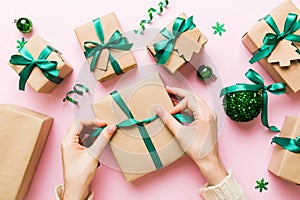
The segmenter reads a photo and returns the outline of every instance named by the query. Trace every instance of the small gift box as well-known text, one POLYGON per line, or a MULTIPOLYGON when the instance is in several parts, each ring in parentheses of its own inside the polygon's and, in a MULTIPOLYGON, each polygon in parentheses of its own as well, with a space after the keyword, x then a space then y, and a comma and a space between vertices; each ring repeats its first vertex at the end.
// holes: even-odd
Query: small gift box
POLYGON ((27 82, 36 92, 45 93, 49 93, 66 77, 72 72, 72 68, 70 66, 62 56, 60 52, 54 48, 47 42, 39 36, 35 35, 22 47, 19 49, 18 54, 11 56, 9 64, 20 76, 19 85, 19 90, 24 90, 27 82))
POLYGON ((1 153, 0 162, 0 199, 5 199, 24 200, 33 177, 46 141, 47 137, 52 125, 53 118, 47 116, 15 105, 0 105, 0 131, 1 135, 0 146, 0 155, 1 153))
POLYGON ((300 126, 300 118, 286 116, 282 129, 279 135, 281 137, 273 137, 272 143, 278 144, 274 148, 274 150, 268 167, 269 171, 281 178, 293 183, 300 184, 300 126))
MULTIPOLYGON (((183 151, 170 131, 156 115, 153 109, 155 105, 160 105, 169 111, 173 106, 172 102, 159 75, 159 73, 152 76, 111 94, 97 101, 94 106, 94 110, 97 117, 106 121, 110 124, 117 124, 118 129, 110 142, 110 146, 119 166, 127 181, 132 181, 151 172, 159 169, 175 161, 183 155, 183 151)), ((191 122, 192 119, 187 120, 187 116, 181 115, 174 118, 182 122, 191 122)))
POLYGON ((294 4, 289 0, 283 3, 275 9, 268 15, 262 19, 251 29, 243 36, 242 41, 247 48, 254 54, 249 63, 259 62, 276 82, 284 82, 287 86, 287 92, 296 92, 300 90, 300 80, 298 75, 300 74, 300 20, 296 20, 300 13, 294 4))
POLYGON ((192 59, 193 53, 199 53, 201 49, 205 44, 207 40, 206 36, 199 30, 193 22, 193 16, 188 18, 184 13, 182 13, 166 27, 160 31, 160 33, 146 46, 151 55, 156 58, 157 64, 162 65, 169 71, 172 73, 174 73, 182 66, 186 63, 192 59))
POLYGON ((104 81, 108 79, 124 73, 137 66, 135 58, 130 50, 133 44, 128 42, 126 38, 122 34, 122 30, 118 20, 114 13, 110 13, 106 15, 96 19, 79 27, 75 29, 75 32, 81 47, 87 60, 90 65, 90 71, 93 72, 95 78, 100 81, 104 81))

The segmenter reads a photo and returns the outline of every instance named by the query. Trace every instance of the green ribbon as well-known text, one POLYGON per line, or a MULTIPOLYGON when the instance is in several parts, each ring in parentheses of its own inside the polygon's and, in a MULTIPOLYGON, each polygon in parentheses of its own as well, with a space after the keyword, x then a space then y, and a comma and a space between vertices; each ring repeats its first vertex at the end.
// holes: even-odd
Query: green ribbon
POLYGON ((182 19, 184 18, 177 17, 172 27, 172 32, 171 32, 166 28, 163 29, 159 32, 167 39, 158 42, 153 45, 155 50, 156 54, 155 56, 158 60, 157 64, 161 65, 166 63, 170 56, 174 48, 176 40, 182 33, 192 29, 196 27, 196 26, 193 22, 193 16, 192 16, 187 19, 182 19))
POLYGON ((275 143, 280 146, 289 151, 296 153, 300 153, 300 137, 298 137, 295 139, 279 137, 275 137, 273 138, 271 143, 275 143))
POLYGON ((268 119, 268 113, 267 115, 268 107, 268 97, 267 92, 269 92, 276 95, 280 95, 285 93, 286 89, 285 85, 282 83, 277 83, 266 86, 264 85, 264 81, 263 79, 258 73, 251 69, 250 69, 246 72, 245 76, 251 81, 256 84, 243 84, 233 85, 222 89, 220 94, 220 98, 221 97, 227 94, 242 91, 254 91, 252 92, 261 91, 262 93, 263 105, 262 109, 261 118, 262 124, 269 129, 274 132, 279 132, 279 128, 278 130, 275 126, 269 126, 268 119))
MULTIPOLYGON (((127 38, 123 37, 119 30, 116 30, 112 35, 107 43, 104 42, 104 35, 101 23, 99 18, 98 18, 94 20, 93 21, 94 27, 98 37, 101 43, 96 42, 92 41, 86 41, 84 42, 85 56, 87 58, 93 57, 92 61, 90 65, 90 71, 94 71, 96 66, 96 64, 103 49, 107 49, 110 51, 112 49, 121 50, 130 50, 133 45, 133 43, 128 43, 127 38)), ((116 74, 119 75, 123 73, 123 72, 119 64, 112 54, 109 52, 109 61, 111 64, 116 74)), ((105 70, 106 72, 107 67, 107 65, 105 70)))
MULTIPOLYGON (((145 145, 155 165, 156 169, 159 169, 163 167, 162 163, 149 135, 145 127, 144 128, 144 124, 150 123, 157 119, 159 117, 156 115, 152 116, 141 121, 136 120, 124 101, 117 91, 115 91, 110 94, 111 95, 113 99, 121 109, 126 115, 128 119, 123 121, 116 125, 117 128, 121 128, 130 127, 134 125, 136 125, 143 139, 145 145)), ((89 136, 85 141, 85 146, 90 146, 92 142, 92 139, 96 137, 101 134, 101 133, 105 127, 100 127, 91 132, 89 136)), ((190 116, 183 114, 175 114, 173 115, 179 122, 184 123, 190 123, 194 121, 194 118, 190 116)))
MULTIPOLYGON (((286 19, 283 32, 280 32, 278 27, 275 22, 273 18, 269 15, 264 18, 265 22, 270 26, 275 33, 267 33, 264 37, 263 41, 263 45, 255 52, 254 53, 253 57, 248 61, 252 64, 255 62, 259 61, 259 60, 269 56, 273 51, 279 42, 284 39, 290 41, 300 43, 300 36, 298 35, 292 34, 296 31, 299 30, 300 26, 300 20, 297 20, 297 14, 289 13, 286 19)), ((300 53, 299 49, 297 48, 296 52, 300 53)))
POLYGON ((35 67, 38 67, 42 72, 46 78, 50 81, 54 83, 59 84, 63 79, 59 77, 59 70, 56 69, 57 65, 57 61, 53 61, 47 60, 48 56, 53 52, 57 52, 55 49, 49 46, 46 46, 40 54, 37 60, 35 60, 29 51, 24 47, 20 48, 19 51, 20 55, 12 55, 9 62, 14 65, 25 65, 25 66, 19 74, 20 78, 19 83, 19 90, 25 90, 25 85, 32 72, 35 67))
POLYGON ((84 92, 87 93, 89 92, 89 87, 88 89, 85 85, 81 84, 75 84, 73 88, 73 90, 69 91, 66 93, 66 97, 63 100, 64 103, 66 100, 76 105, 78 105, 78 101, 77 101, 70 97, 70 95, 75 94, 79 94, 77 95, 83 96, 84 92), (83 89, 83 91, 79 89, 79 88, 83 89))

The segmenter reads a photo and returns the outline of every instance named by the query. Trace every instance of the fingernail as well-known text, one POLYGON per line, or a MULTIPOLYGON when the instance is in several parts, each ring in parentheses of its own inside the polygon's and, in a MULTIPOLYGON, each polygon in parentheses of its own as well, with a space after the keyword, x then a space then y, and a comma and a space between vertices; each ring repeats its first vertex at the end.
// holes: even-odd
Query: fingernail
POLYGON ((110 125, 108 128, 108 132, 109 134, 113 134, 115 132, 116 128, 116 126, 114 125, 110 125))
POLYGON ((161 106, 157 105, 155 108, 155 112, 158 114, 163 114, 163 110, 161 106))

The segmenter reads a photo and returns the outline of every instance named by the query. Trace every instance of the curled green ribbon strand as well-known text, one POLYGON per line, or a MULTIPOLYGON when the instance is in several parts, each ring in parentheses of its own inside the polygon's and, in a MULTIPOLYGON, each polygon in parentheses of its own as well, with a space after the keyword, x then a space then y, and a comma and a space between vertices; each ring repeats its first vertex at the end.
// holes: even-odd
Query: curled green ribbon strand
POLYGON ((220 93, 220 97, 221 97, 227 94, 242 91, 261 91, 262 93, 263 105, 262 109, 261 118, 262 124, 270 130, 274 132, 279 132, 279 129, 274 126, 270 126, 268 122, 268 113, 267 115, 268 109, 268 96, 267 92, 269 92, 276 95, 280 95, 285 93, 286 91, 286 86, 282 83, 277 83, 266 86, 264 85, 264 81, 263 79, 258 73, 251 69, 249 69, 246 73, 245 75, 248 79, 254 83, 255 84, 243 84, 233 85, 222 89, 220 93))
POLYGON ((25 85, 32 72, 35 67, 38 67, 42 72, 47 79, 52 82, 57 84, 61 83, 63 79, 59 77, 59 70, 56 69, 57 65, 57 61, 53 61, 47 60, 48 56, 53 52, 57 52, 55 49, 49 46, 46 46, 43 50, 38 57, 39 58, 35 60, 29 51, 23 46, 23 47, 19 49, 19 51, 20 55, 12 55, 9 62, 14 65, 25 65, 25 66, 19 74, 20 78, 19 83, 19 90, 25 90, 25 85))
POLYGON ((167 39, 158 42, 153 45, 156 53, 155 57, 158 59, 157 64, 162 65, 166 63, 172 53, 174 49, 175 43, 177 38, 183 33, 196 27, 196 26, 193 22, 193 16, 189 17, 190 18, 185 19, 178 17, 176 19, 173 24, 172 28, 172 32, 171 32, 166 28, 163 29, 159 32, 167 39))
MULTIPOLYGON (((84 54, 86 58, 88 58, 93 57, 90 66, 90 70, 91 72, 95 70, 96 65, 100 55, 103 49, 108 49, 109 51, 109 57, 108 59, 113 68, 113 69, 117 75, 119 75, 123 73, 123 72, 119 64, 110 51, 113 49, 116 50, 124 50, 122 51, 130 50, 133 45, 133 43, 128 43, 127 38, 123 37, 119 30, 116 30, 112 35, 107 43, 104 42, 104 35, 101 23, 100 18, 96 18, 98 19, 93 20, 94 27, 100 42, 90 41, 85 41, 84 43, 84 47, 85 51, 84 54)), ((106 71, 107 69, 107 65, 105 70, 106 71)))
POLYGON ((157 9, 151 7, 151 8, 148 9, 148 13, 149 19, 147 20, 144 19, 140 21, 140 24, 141 30, 134 30, 134 33, 138 34, 142 34, 144 32, 145 28, 145 24, 150 24, 153 18, 153 13, 156 13, 157 15, 161 15, 163 11, 163 8, 168 6, 169 2, 168 0, 164 0, 164 2, 159 2, 158 4, 159 10, 155 10, 157 9))
MULTIPOLYGON (((300 36, 298 35, 292 34, 296 31, 299 30, 300 26, 300 20, 297 20, 297 14, 291 13, 289 13, 286 19, 283 32, 280 32, 278 27, 275 22, 273 18, 269 15, 264 18, 265 22, 270 26, 275 33, 267 33, 264 37, 263 41, 263 45, 255 52, 254 53, 253 57, 248 61, 252 64, 264 58, 269 56, 273 51, 279 42, 284 39, 293 42, 292 45, 296 47, 293 43, 296 42, 296 43, 300 43, 300 36)), ((296 52, 300 53, 299 49, 297 48, 296 52)))
MULTIPOLYGON (((126 115, 128 119, 117 124, 116 127, 119 128, 132 127, 130 126, 136 125, 140 133, 146 147, 154 163, 156 168, 159 169, 163 167, 163 165, 148 133, 145 127, 144 128, 144 124, 150 123, 157 119, 159 117, 156 115, 152 116, 141 121, 136 120, 124 101, 120 95, 117 91, 115 91, 110 94, 115 102, 121 109, 126 115)), ((90 146, 93 139, 94 138, 101 134, 101 133, 105 127, 100 127, 91 132, 85 142, 85 145, 90 146)), ((192 123, 194 120, 194 118, 190 116, 182 114, 175 114, 173 115, 179 122, 184 123, 192 123)))
POLYGON ((273 138, 271 143, 275 143, 285 149, 292 152, 296 153, 300 153, 300 137, 298 137, 294 139, 290 138, 279 137, 275 137, 273 138))
POLYGON ((63 102, 68 101, 74 104, 74 105, 78 105, 78 101, 77 101, 70 97, 70 95, 75 94, 79 94, 77 95, 83 96, 84 92, 87 93, 89 92, 89 87, 88 89, 85 85, 81 84, 75 84, 73 88, 73 90, 69 91, 66 93, 66 97, 63 100, 63 102))

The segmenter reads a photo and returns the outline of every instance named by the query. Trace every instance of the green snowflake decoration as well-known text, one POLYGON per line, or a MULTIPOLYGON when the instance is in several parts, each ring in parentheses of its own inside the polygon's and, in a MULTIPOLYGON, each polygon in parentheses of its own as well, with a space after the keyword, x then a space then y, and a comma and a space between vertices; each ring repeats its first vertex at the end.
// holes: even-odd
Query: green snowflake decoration
POLYGON ((22 48, 27 42, 27 40, 26 42, 23 36, 20 42, 20 40, 17 40, 18 46, 16 47, 18 50, 22 48))
POLYGON ((214 29, 214 34, 219 34, 219 36, 222 36, 222 33, 227 31, 226 30, 225 28, 224 30, 224 24, 221 24, 218 22, 217 21, 215 26, 212 26, 212 29, 214 29))
POLYGON ((268 188, 266 187, 269 183, 270 182, 265 182, 264 178, 263 177, 260 181, 256 181, 257 185, 255 188, 255 189, 259 189, 260 193, 261 192, 264 190, 268 190, 268 188))

